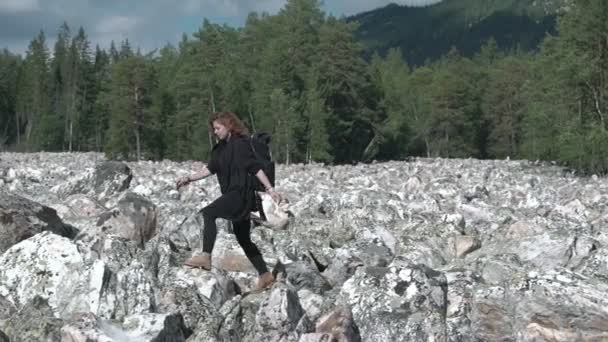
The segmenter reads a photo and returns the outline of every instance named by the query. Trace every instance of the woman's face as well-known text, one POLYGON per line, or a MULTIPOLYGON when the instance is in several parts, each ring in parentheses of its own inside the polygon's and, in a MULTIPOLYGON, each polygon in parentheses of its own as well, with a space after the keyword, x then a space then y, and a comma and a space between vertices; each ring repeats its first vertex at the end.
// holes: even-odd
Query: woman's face
POLYGON ((220 122, 217 120, 213 122, 214 135, 215 134, 219 140, 225 140, 229 135, 229 131, 226 126, 225 126, 220 122))

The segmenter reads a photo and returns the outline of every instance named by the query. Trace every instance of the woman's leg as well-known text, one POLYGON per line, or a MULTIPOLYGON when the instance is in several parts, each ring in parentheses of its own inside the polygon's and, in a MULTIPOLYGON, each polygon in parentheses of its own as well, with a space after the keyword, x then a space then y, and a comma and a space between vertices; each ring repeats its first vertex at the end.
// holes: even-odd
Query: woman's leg
POLYGON ((238 213, 243 204, 237 192, 231 192, 224 194, 208 205, 201 210, 204 222, 203 233, 203 240, 202 247, 204 253, 211 253, 214 246, 217 234, 217 229, 216 222, 217 218, 225 218, 230 217, 238 213))
POLYGON ((217 232, 216 220, 218 216, 211 210, 205 210, 207 207, 203 211, 204 226, 203 231, 203 241, 202 252, 211 254, 212 253, 216 238, 217 232))
POLYGON ((186 266, 195 267, 199 267, 207 270, 211 270, 211 256, 216 239, 217 233, 216 219, 220 217, 223 218, 230 217, 239 210, 239 205, 242 205, 237 193, 229 193, 223 195, 201 210, 204 222, 204 225, 201 233, 202 237, 202 254, 193 256, 184 263, 186 266))
POLYGON ((252 242, 251 237, 250 230, 251 224, 248 218, 244 220, 236 221, 232 221, 235 234, 238 242, 244 251, 246 255, 257 271, 259 275, 265 274, 268 270, 265 262, 257 246, 252 242))

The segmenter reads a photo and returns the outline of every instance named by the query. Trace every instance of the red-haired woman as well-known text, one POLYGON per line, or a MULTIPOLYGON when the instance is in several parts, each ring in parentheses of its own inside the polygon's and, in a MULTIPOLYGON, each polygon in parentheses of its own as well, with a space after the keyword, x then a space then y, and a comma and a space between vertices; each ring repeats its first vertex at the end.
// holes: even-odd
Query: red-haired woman
POLYGON ((256 160, 248 138, 248 130, 237 116, 230 112, 219 112, 212 115, 209 121, 209 126, 220 141, 213 147, 210 161, 200 172, 188 177, 180 178, 177 182, 178 188, 216 173, 219 182, 222 195, 213 202, 201 210, 204 219, 203 242, 203 250, 201 255, 196 255, 186 261, 185 265, 192 267, 199 267, 207 270, 211 269, 211 256, 217 233, 216 218, 223 218, 231 221, 237 240, 243 249, 246 255, 259 274, 255 290, 261 290, 271 285, 274 281, 272 273, 268 271, 266 264, 258 248, 251 240, 250 230, 251 226, 249 215, 255 205, 255 194, 251 187, 249 174, 255 175, 275 201, 281 201, 281 195, 273 189, 269 180, 262 169, 262 165, 256 160))

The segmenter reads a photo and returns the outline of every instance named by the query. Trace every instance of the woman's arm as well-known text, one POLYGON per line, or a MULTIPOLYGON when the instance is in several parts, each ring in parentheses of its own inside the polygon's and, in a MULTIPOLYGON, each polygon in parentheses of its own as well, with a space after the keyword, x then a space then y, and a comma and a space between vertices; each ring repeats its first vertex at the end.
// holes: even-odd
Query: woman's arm
POLYGON ((191 176, 183 177, 177 180, 176 185, 177 189, 178 189, 183 186, 185 186, 192 182, 208 177, 211 173, 207 167, 208 166, 203 166, 203 167, 200 172, 196 173, 195 174, 191 176))
POLYGON ((268 178, 262 169, 260 169, 255 175, 257 178, 263 185, 267 193, 271 196, 274 201, 278 203, 281 202, 282 198, 281 194, 277 193, 272 186, 268 178))
POLYGON ((188 178, 189 178, 190 182, 193 182, 198 180, 203 179, 211 175, 211 173, 207 166, 203 166, 203 167, 200 172, 196 173, 188 178))
POLYGON ((267 192, 274 191, 274 190, 268 178, 265 173, 261 168, 255 175, 257 178, 262 184, 266 190, 267 192))

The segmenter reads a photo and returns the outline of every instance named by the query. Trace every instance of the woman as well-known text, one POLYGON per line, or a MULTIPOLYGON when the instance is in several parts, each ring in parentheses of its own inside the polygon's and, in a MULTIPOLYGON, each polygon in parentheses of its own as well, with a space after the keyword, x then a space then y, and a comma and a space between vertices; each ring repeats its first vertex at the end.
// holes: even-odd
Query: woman
POLYGON ((272 273, 268 271, 266 264, 258 248, 251 240, 250 229, 251 225, 249 215, 255 206, 255 195, 249 174, 255 175, 276 203, 281 201, 281 195, 273 189, 259 162, 256 160, 248 138, 248 130, 235 114, 230 112, 220 112, 212 115, 209 121, 210 126, 219 141, 213 148, 210 161, 200 172, 188 177, 180 178, 177 182, 177 189, 190 183, 204 178, 212 174, 216 174, 219 182, 222 195, 213 202, 201 210, 204 219, 203 242, 203 254, 194 256, 186 261, 185 265, 192 267, 199 267, 207 270, 211 270, 211 257, 217 233, 216 218, 223 218, 231 221, 236 238, 246 255, 259 274, 255 290, 262 290, 272 284, 274 280, 272 273))

